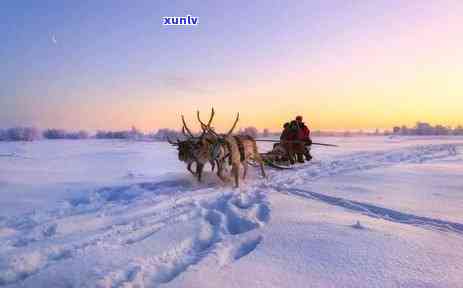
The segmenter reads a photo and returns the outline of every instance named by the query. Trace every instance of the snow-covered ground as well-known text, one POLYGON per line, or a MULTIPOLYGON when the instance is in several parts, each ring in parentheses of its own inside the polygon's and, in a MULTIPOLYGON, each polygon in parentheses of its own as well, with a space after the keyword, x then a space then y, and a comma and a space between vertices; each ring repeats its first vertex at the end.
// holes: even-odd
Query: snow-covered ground
MULTIPOLYGON (((132 142, 95 140, 73 141, 42 141, 30 143, 0 143, 0 286, 11 287, 346 287, 463 287, 463 138, 451 137, 366 137, 362 138, 321 138, 316 141, 340 144, 339 148, 317 147, 313 149, 314 161, 289 171, 267 170, 269 179, 263 180, 255 170, 238 190, 220 182, 214 174, 208 172, 204 183, 198 184, 177 159, 176 151, 166 143, 132 142)), ((269 150, 270 144, 262 144, 261 151, 269 150)))

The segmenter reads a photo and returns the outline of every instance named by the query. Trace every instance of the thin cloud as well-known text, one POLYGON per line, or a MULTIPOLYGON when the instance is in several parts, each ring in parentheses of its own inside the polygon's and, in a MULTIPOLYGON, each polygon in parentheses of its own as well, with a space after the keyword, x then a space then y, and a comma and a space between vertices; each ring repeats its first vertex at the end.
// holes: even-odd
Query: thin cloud
POLYGON ((173 89, 180 91, 185 92, 200 94, 211 94, 215 92, 212 89, 204 88, 207 85, 204 85, 198 81, 193 79, 182 76, 178 76, 174 75, 175 76, 169 76, 164 78, 162 82, 164 86, 168 88, 173 89))

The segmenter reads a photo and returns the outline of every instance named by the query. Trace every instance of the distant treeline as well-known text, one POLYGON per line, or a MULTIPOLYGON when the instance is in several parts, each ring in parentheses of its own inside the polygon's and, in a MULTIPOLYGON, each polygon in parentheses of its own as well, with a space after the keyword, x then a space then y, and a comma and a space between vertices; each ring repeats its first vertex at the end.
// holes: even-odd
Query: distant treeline
POLYGON ((400 126, 402 127, 397 126, 393 128, 393 134, 396 135, 463 135, 463 126, 460 125, 454 128, 446 126, 441 125, 437 125, 433 126, 428 123, 422 122, 417 122, 415 126, 409 129, 407 126, 400 126))
POLYGON ((85 131, 70 132, 60 129, 48 129, 41 131, 34 127, 13 127, 15 128, 4 129, 0 129, 0 141, 30 141, 42 139, 85 139, 89 138, 89 134, 85 131))
MULTIPOLYGON (((134 126, 130 130, 110 131, 101 130, 92 135, 88 132, 83 130, 77 131, 67 131, 63 129, 46 129, 42 131, 34 127, 13 127, 15 128, 4 129, 0 129, 0 141, 32 141, 42 139, 119 139, 136 140, 159 141, 166 141, 168 138, 173 140, 180 139, 184 139, 185 135, 180 131, 164 128, 152 133, 143 133, 134 126)), ((255 137, 262 136, 279 136, 279 133, 270 133, 268 129, 264 129, 261 134, 256 127, 247 127, 243 129, 240 129, 239 133, 251 135, 255 137)))
POLYGON ((39 139, 41 137, 40 132, 39 130, 33 127, 17 127, 13 128, 5 129, 0 129, 0 141, 31 141, 39 139))
POLYGON ((70 132, 60 129, 48 129, 44 131, 43 130, 42 137, 48 139, 85 139, 89 138, 89 133, 83 130, 75 132, 70 132))
MULTIPOLYGON (((16 127, 7 129, 0 129, 0 141, 30 141, 42 139, 120 139, 145 141, 166 141, 168 138, 173 140, 180 139, 184 139, 185 135, 180 131, 164 128, 151 133, 143 133, 134 126, 130 130, 110 131, 105 131, 101 130, 93 134, 83 130, 77 131, 68 131, 61 129, 48 129, 42 130, 32 127, 16 127)), ((364 136, 399 135, 463 135, 463 126, 453 128, 440 125, 433 126, 427 123, 419 122, 414 127, 410 128, 403 126, 393 127, 392 131, 381 131, 378 129, 372 132, 366 132, 362 130, 354 131, 322 131, 318 130, 312 131, 311 135, 315 137, 341 137, 364 136)), ((250 127, 242 128, 236 133, 250 135, 254 137, 266 137, 279 138, 281 131, 276 132, 272 132, 267 129, 260 131, 256 128, 251 126, 250 127)))
POLYGON ((92 135, 88 132, 83 130, 77 131, 67 131, 63 129, 46 129, 42 131, 34 127, 13 127, 15 128, 4 129, 0 129, 0 141, 30 141, 42 139, 87 139, 91 138, 104 139, 142 139, 148 136, 140 132, 133 126, 131 130, 123 131, 98 131, 96 134, 92 135))

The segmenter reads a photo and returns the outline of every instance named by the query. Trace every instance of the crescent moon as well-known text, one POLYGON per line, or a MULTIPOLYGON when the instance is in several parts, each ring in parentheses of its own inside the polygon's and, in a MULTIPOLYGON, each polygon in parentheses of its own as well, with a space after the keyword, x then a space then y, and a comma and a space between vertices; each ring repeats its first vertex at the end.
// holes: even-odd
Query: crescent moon
POLYGON ((54 44, 57 44, 57 41, 55 35, 52 35, 52 39, 51 39, 54 44))

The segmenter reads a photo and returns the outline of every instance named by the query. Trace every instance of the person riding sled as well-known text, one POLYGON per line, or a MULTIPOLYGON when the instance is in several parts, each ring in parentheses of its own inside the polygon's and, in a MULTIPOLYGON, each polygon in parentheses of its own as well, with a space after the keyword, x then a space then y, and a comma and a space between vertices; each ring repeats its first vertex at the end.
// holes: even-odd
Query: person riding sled
POLYGON ((280 138, 280 143, 274 144, 274 150, 277 150, 277 147, 282 147, 285 155, 281 160, 290 162, 290 164, 294 164, 296 159, 300 163, 304 163, 304 156, 308 162, 313 158, 310 154, 310 146, 312 143, 310 136, 310 131, 303 121, 301 116, 297 116, 295 120, 285 123, 280 138))
POLYGON ((289 124, 289 129, 295 133, 295 138, 298 142, 294 143, 293 148, 296 154, 297 161, 300 163, 304 163, 304 156, 308 162, 313 158, 310 153, 310 147, 312 143, 310 136, 310 130, 303 121, 303 117, 299 115, 289 124))
POLYGON ((279 160, 285 161, 289 161, 291 165, 292 164, 296 163, 295 162, 293 150, 294 142, 297 138, 297 131, 291 129, 290 124, 291 123, 287 122, 283 125, 283 130, 280 136, 280 143, 276 143, 273 148, 274 150, 278 150, 282 152, 284 156, 279 160))

